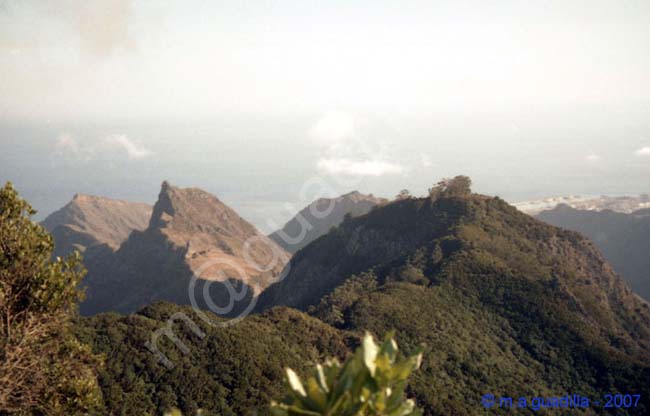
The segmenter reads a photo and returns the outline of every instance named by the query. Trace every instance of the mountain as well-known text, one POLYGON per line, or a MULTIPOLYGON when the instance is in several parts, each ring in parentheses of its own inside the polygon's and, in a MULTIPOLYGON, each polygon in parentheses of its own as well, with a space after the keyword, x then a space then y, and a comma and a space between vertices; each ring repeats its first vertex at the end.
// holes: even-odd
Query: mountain
POLYGON ((128 237, 132 231, 145 229, 151 216, 152 208, 149 204, 124 201, 95 196, 80 194, 76 194, 72 200, 62 208, 48 216, 41 224, 53 235, 55 242, 55 248, 53 256, 65 257, 73 251, 77 250, 83 253, 90 247, 105 245, 111 250, 116 250, 128 237))
POLYGON ((541 220, 553 225, 576 231, 591 239, 599 248, 607 260, 622 277, 629 283, 633 290, 646 299, 650 300, 650 239, 650 209, 639 210, 629 214, 607 210, 599 212, 575 209, 567 205, 560 205, 554 209, 545 211, 536 216, 541 220))
MULTIPOLYGON (((134 231, 116 252, 95 256, 85 263, 89 271, 85 281, 87 288, 87 297, 81 308, 82 314, 92 314, 104 311, 132 312, 156 300, 165 300, 188 305, 196 296, 199 307, 220 310, 227 309, 233 292, 250 300, 269 284, 272 279, 279 275, 288 259, 288 254, 213 195, 196 188, 181 189, 164 182, 147 227, 141 231, 134 231)), ((231 307, 228 313, 237 313, 231 307)))
POLYGON ((617 197, 605 196, 593 197, 595 196, 579 196, 575 195, 559 197, 552 197, 539 200, 527 201, 514 203, 513 205, 522 211, 530 215, 537 215, 543 211, 547 210, 551 210, 560 205, 567 205, 578 210, 601 211, 607 210, 624 213, 631 213, 641 209, 650 208, 650 197, 647 193, 637 196, 621 196, 617 197))
MULTIPOLYGON (((286 277, 263 292, 258 303, 260 309, 283 305, 307 311, 340 328, 350 330, 368 329, 379 334, 394 328, 408 345, 424 342, 434 346, 428 374, 421 375, 421 399, 441 410, 452 403, 428 395, 445 390, 447 400, 458 401, 470 391, 519 391, 534 378, 540 383, 534 390, 540 392, 584 391, 594 395, 647 374, 650 361, 650 306, 631 291, 606 262, 593 244, 577 233, 553 227, 520 212, 500 199, 473 195, 467 197, 412 199, 393 202, 361 217, 349 219, 327 235, 298 252, 292 259, 286 277), (513 365, 498 378, 493 373, 495 361, 513 365), (450 371, 443 383, 437 373, 442 367, 450 371), (628 374, 615 382, 608 379, 610 373, 628 374)), ((464 407, 460 401, 453 407, 464 407)))
POLYGON ((346 215, 357 216, 364 215, 378 205, 386 203, 387 199, 361 194, 356 190, 347 194, 334 198, 320 198, 301 210, 296 216, 286 223, 282 229, 272 233, 269 237, 279 245, 289 252, 294 253, 306 246, 313 241, 329 232, 331 228, 339 225, 344 219, 346 215))
POLYGON ((485 395, 523 397, 559 397, 577 393, 599 403, 590 407, 588 413, 614 413, 616 409, 603 408, 605 394, 618 392, 642 395, 632 414, 648 414, 650 407, 650 304, 635 296, 604 260, 593 244, 577 233, 550 226, 523 213, 499 199, 477 195, 443 196, 432 198, 407 198, 383 205, 362 216, 345 219, 342 224, 293 255, 285 278, 267 288, 259 297, 259 312, 233 326, 223 327, 199 318, 190 308, 158 302, 131 316, 105 314, 81 321, 81 338, 110 363, 99 374, 110 415, 123 413, 133 403, 141 413, 153 413, 175 405, 191 415, 200 407, 208 414, 270 414, 266 404, 282 384, 281 369, 288 365, 301 373, 310 362, 349 354, 365 330, 381 336, 394 329, 402 352, 407 355, 424 343, 426 347, 422 366, 409 381, 407 392, 428 415, 478 415, 486 413, 480 399, 485 395), (158 330, 168 330, 176 337, 159 342, 161 351, 175 365, 166 369, 144 345, 158 330))

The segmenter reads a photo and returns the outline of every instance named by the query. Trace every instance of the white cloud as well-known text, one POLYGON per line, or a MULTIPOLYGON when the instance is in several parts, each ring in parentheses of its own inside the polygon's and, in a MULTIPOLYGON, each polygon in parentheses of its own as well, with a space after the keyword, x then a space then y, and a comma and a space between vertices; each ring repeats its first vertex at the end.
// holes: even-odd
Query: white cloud
POLYGON ((335 111, 331 111, 321 117, 315 125, 310 129, 310 137, 319 144, 330 146, 335 146, 346 140, 352 139, 355 135, 355 119, 347 113, 335 111))
POLYGON ((420 156, 420 160, 422 167, 431 167, 433 164, 429 155, 427 154, 422 153, 420 156))
POLYGON ((590 154, 585 157, 585 161, 593 163, 597 162, 601 160, 601 158, 599 155, 595 154, 590 154))
POLYGON ((57 139, 55 146, 55 151, 57 155, 67 155, 79 160, 88 161, 96 159, 98 155, 104 155, 116 152, 125 154, 130 160, 139 160, 149 156, 153 153, 141 144, 125 135, 111 135, 97 141, 90 143, 88 142, 81 144, 72 136, 67 133, 63 133, 57 139))
POLYGON ((94 158, 96 151, 95 147, 80 145, 79 143, 73 136, 68 133, 63 133, 58 136, 55 146, 56 154, 60 156, 68 156, 86 162, 90 161, 94 158))
POLYGON ((388 152, 381 143, 376 142, 371 146, 364 138, 363 131, 359 131, 359 124, 351 114, 338 111, 331 111, 322 116, 309 131, 309 135, 321 149, 321 156, 317 162, 317 169, 327 174, 351 177, 370 176, 379 176, 404 173, 405 169, 398 163, 389 160, 382 155, 388 152))
POLYGON ((650 156, 650 146, 645 146, 635 152, 638 156, 650 156))
POLYGON ((398 164, 377 160, 357 160, 342 158, 321 158, 317 165, 320 170, 332 175, 340 174, 354 176, 381 176, 389 174, 400 174, 404 172, 404 168, 398 164))
POLYGON ((109 146, 125 151, 129 159, 142 159, 152 154, 152 152, 137 142, 131 139, 125 135, 114 135, 106 138, 105 141, 109 146))
POLYGON ((69 152, 79 157, 80 151, 79 145, 73 137, 67 133, 62 133, 57 139, 55 147, 56 147, 57 153, 62 154, 66 152, 69 152))

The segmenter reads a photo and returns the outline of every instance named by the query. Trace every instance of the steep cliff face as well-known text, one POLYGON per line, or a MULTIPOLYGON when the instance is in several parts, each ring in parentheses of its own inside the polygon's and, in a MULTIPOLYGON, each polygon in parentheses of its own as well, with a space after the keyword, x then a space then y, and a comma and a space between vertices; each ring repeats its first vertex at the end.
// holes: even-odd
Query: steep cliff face
POLYGON ((282 281, 268 288, 261 296, 258 304, 263 307, 278 305, 285 305, 303 309, 318 302, 322 297, 344 281, 349 276, 377 266, 388 264, 412 253, 424 244, 451 233, 454 220, 424 201, 413 199, 409 199, 390 204, 374 210, 365 216, 349 219, 323 237, 315 241, 294 255, 290 263, 289 272, 282 281))
POLYGON ((384 199, 362 194, 357 191, 354 191, 336 198, 322 198, 315 201, 300 211, 297 215, 284 225, 282 229, 272 233, 269 237, 289 252, 294 253, 306 246, 313 241, 329 232, 331 228, 340 225, 347 214, 354 217, 369 213, 375 206, 388 202, 384 199))
POLYGON ((650 300, 650 235, 650 209, 644 209, 629 213, 614 212, 609 210, 601 211, 596 211, 575 209, 567 205, 561 205, 553 209, 540 213, 537 218, 550 224, 578 232, 592 240, 615 269, 630 285, 632 289, 646 300, 650 300))
POLYGON ((181 189, 164 182, 157 202, 154 207, 148 226, 145 230, 133 232, 114 254, 97 256, 87 263, 89 274, 85 281, 87 288, 87 299, 81 306, 82 313, 89 314, 112 310, 123 312, 131 312, 156 300, 165 300, 185 304, 190 302, 192 275, 198 278, 195 289, 201 307, 209 307, 203 289, 215 300, 229 303, 228 284, 246 292, 242 295, 249 299, 263 290, 282 270, 288 259, 288 254, 213 195, 196 188, 181 189))
POLYGON ((144 230, 147 226, 151 216, 152 208, 149 204, 117 200, 96 196, 77 194, 70 202, 59 210, 49 215, 41 224, 54 236, 55 246, 54 256, 65 256, 76 250, 83 252, 90 247, 105 244, 112 250, 116 250, 128 237, 133 230, 144 230))
POLYGON ((201 277, 208 280, 222 280, 226 278, 234 278, 256 287, 257 292, 263 289, 270 283, 263 279, 252 281, 261 276, 261 270, 269 270, 263 277, 279 274, 288 260, 288 254, 280 247, 213 195, 197 188, 180 189, 164 182, 158 201, 155 205, 148 230, 159 230, 170 243, 185 250, 185 261, 192 272, 201 272, 201 277))

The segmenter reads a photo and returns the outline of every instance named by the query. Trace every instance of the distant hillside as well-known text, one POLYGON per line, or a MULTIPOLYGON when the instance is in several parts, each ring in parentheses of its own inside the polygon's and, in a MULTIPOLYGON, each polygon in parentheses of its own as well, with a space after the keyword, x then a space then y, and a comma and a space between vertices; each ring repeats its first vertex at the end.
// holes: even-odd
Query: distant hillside
POLYGON ((272 233, 269 237, 289 252, 294 253, 306 246, 319 237, 329 232, 332 227, 337 226, 343 221, 346 215, 357 216, 365 214, 378 205, 388 201, 385 199, 363 194, 354 191, 336 198, 322 198, 315 201, 299 212, 296 216, 286 223, 282 229, 272 233), (328 214, 323 216, 324 212, 328 214))
POLYGON ((578 210, 566 205, 561 205, 554 209, 542 212, 536 217, 550 224, 579 232, 593 241, 602 251, 604 256, 638 294, 650 301, 650 209, 639 210, 630 214, 620 213, 607 210, 599 212, 582 210, 578 210))
POLYGON ((54 236, 55 246, 54 256, 66 256, 75 250, 85 252, 87 248, 105 244, 110 250, 116 250, 128 237, 133 230, 142 230, 146 228, 151 216, 152 206, 148 204, 117 200, 96 196, 77 194, 69 203, 59 210, 49 215, 41 224, 54 236))
MULTIPOLYGON (((81 306, 82 314, 92 314, 104 311, 132 312, 156 300, 167 300, 183 304, 191 302, 188 295, 191 278, 196 273, 199 280, 195 290, 199 299, 205 299, 203 292, 204 284, 220 308, 228 305, 227 294, 223 284, 231 279, 235 286, 247 285, 246 296, 250 298, 268 285, 271 279, 280 273, 288 258, 288 254, 213 195, 196 188, 181 189, 164 182, 147 228, 142 231, 134 231, 115 253, 101 253, 85 263, 89 271, 85 283, 87 287, 87 299, 81 306)), ((202 303, 203 308, 210 305, 202 303)))
MULTIPOLYGON (((105 352, 109 365, 101 372, 102 387, 109 402, 110 413, 118 414, 133 405, 146 414, 175 404, 188 414, 205 407, 207 414, 268 414, 267 401, 281 385, 281 367, 290 366, 302 371, 307 362, 347 353, 366 329, 380 336, 393 329, 405 355, 424 342, 427 346, 422 367, 410 380, 407 392, 428 415, 485 415, 480 398, 485 394, 546 397, 579 394, 598 400, 611 391, 642 395, 634 414, 648 414, 650 407, 650 305, 633 295, 590 242, 577 233, 550 226, 523 214, 499 199, 474 195, 400 200, 380 207, 363 216, 346 220, 337 228, 298 252, 291 261, 291 270, 284 280, 269 287, 260 297, 261 306, 287 305, 297 307, 310 315, 283 307, 271 308, 230 328, 211 327, 194 317, 207 336, 198 338, 181 320, 172 327, 187 346, 187 355, 170 341, 161 342, 161 347, 176 365, 170 371, 161 366, 143 344, 155 329, 167 326, 167 318, 180 311, 195 317, 188 308, 159 303, 131 317, 103 315, 84 321, 84 336, 97 352, 105 352)), ((614 413, 594 406, 586 413, 614 413)))
POLYGON ((530 388, 535 391, 583 391, 591 394, 626 385, 636 391, 648 388, 638 381, 632 386, 626 384, 648 373, 650 358, 650 306, 635 295, 613 271, 592 243, 576 233, 553 227, 520 212, 500 199, 473 195, 468 197, 412 199, 397 201, 372 211, 367 215, 346 221, 332 232, 303 249, 292 258, 289 275, 263 292, 258 303, 261 308, 284 305, 308 311, 341 329, 369 329, 379 333, 395 328, 409 346, 423 341, 434 346, 427 370, 419 373, 418 397, 440 412, 449 406, 462 409, 462 415, 476 410, 461 399, 488 389, 502 391, 522 390, 533 378, 543 383, 530 388), (495 376, 494 362, 504 362, 503 374, 495 376), (446 391, 446 398, 435 397, 439 391, 446 391), (447 371, 446 377, 438 374, 442 367, 447 371))
POLYGON ((616 197, 608 196, 601 196, 597 197, 591 196, 574 196, 552 197, 538 200, 519 202, 513 204, 518 209, 530 215, 537 215, 543 211, 553 209, 560 205, 567 205, 575 209, 593 211, 603 211, 607 210, 624 213, 631 213, 638 210, 646 208, 650 208, 650 197, 647 193, 637 196, 620 196, 616 197))

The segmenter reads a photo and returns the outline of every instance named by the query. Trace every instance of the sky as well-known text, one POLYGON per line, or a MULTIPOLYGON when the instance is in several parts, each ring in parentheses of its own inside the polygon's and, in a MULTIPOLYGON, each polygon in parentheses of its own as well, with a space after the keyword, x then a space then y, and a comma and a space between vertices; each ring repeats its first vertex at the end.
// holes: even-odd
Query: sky
POLYGON ((44 216, 63 205, 77 192, 154 202, 162 179, 183 186, 197 186, 214 193, 264 230, 271 230, 319 194, 335 195, 355 189, 391 197, 404 187, 421 194, 437 179, 462 173, 472 176, 477 191, 501 196, 512 201, 567 194, 636 194, 650 191, 650 2, 629 0, 497 1, 244 1, 76 0, 0 0, 0 181, 11 180, 44 216))

